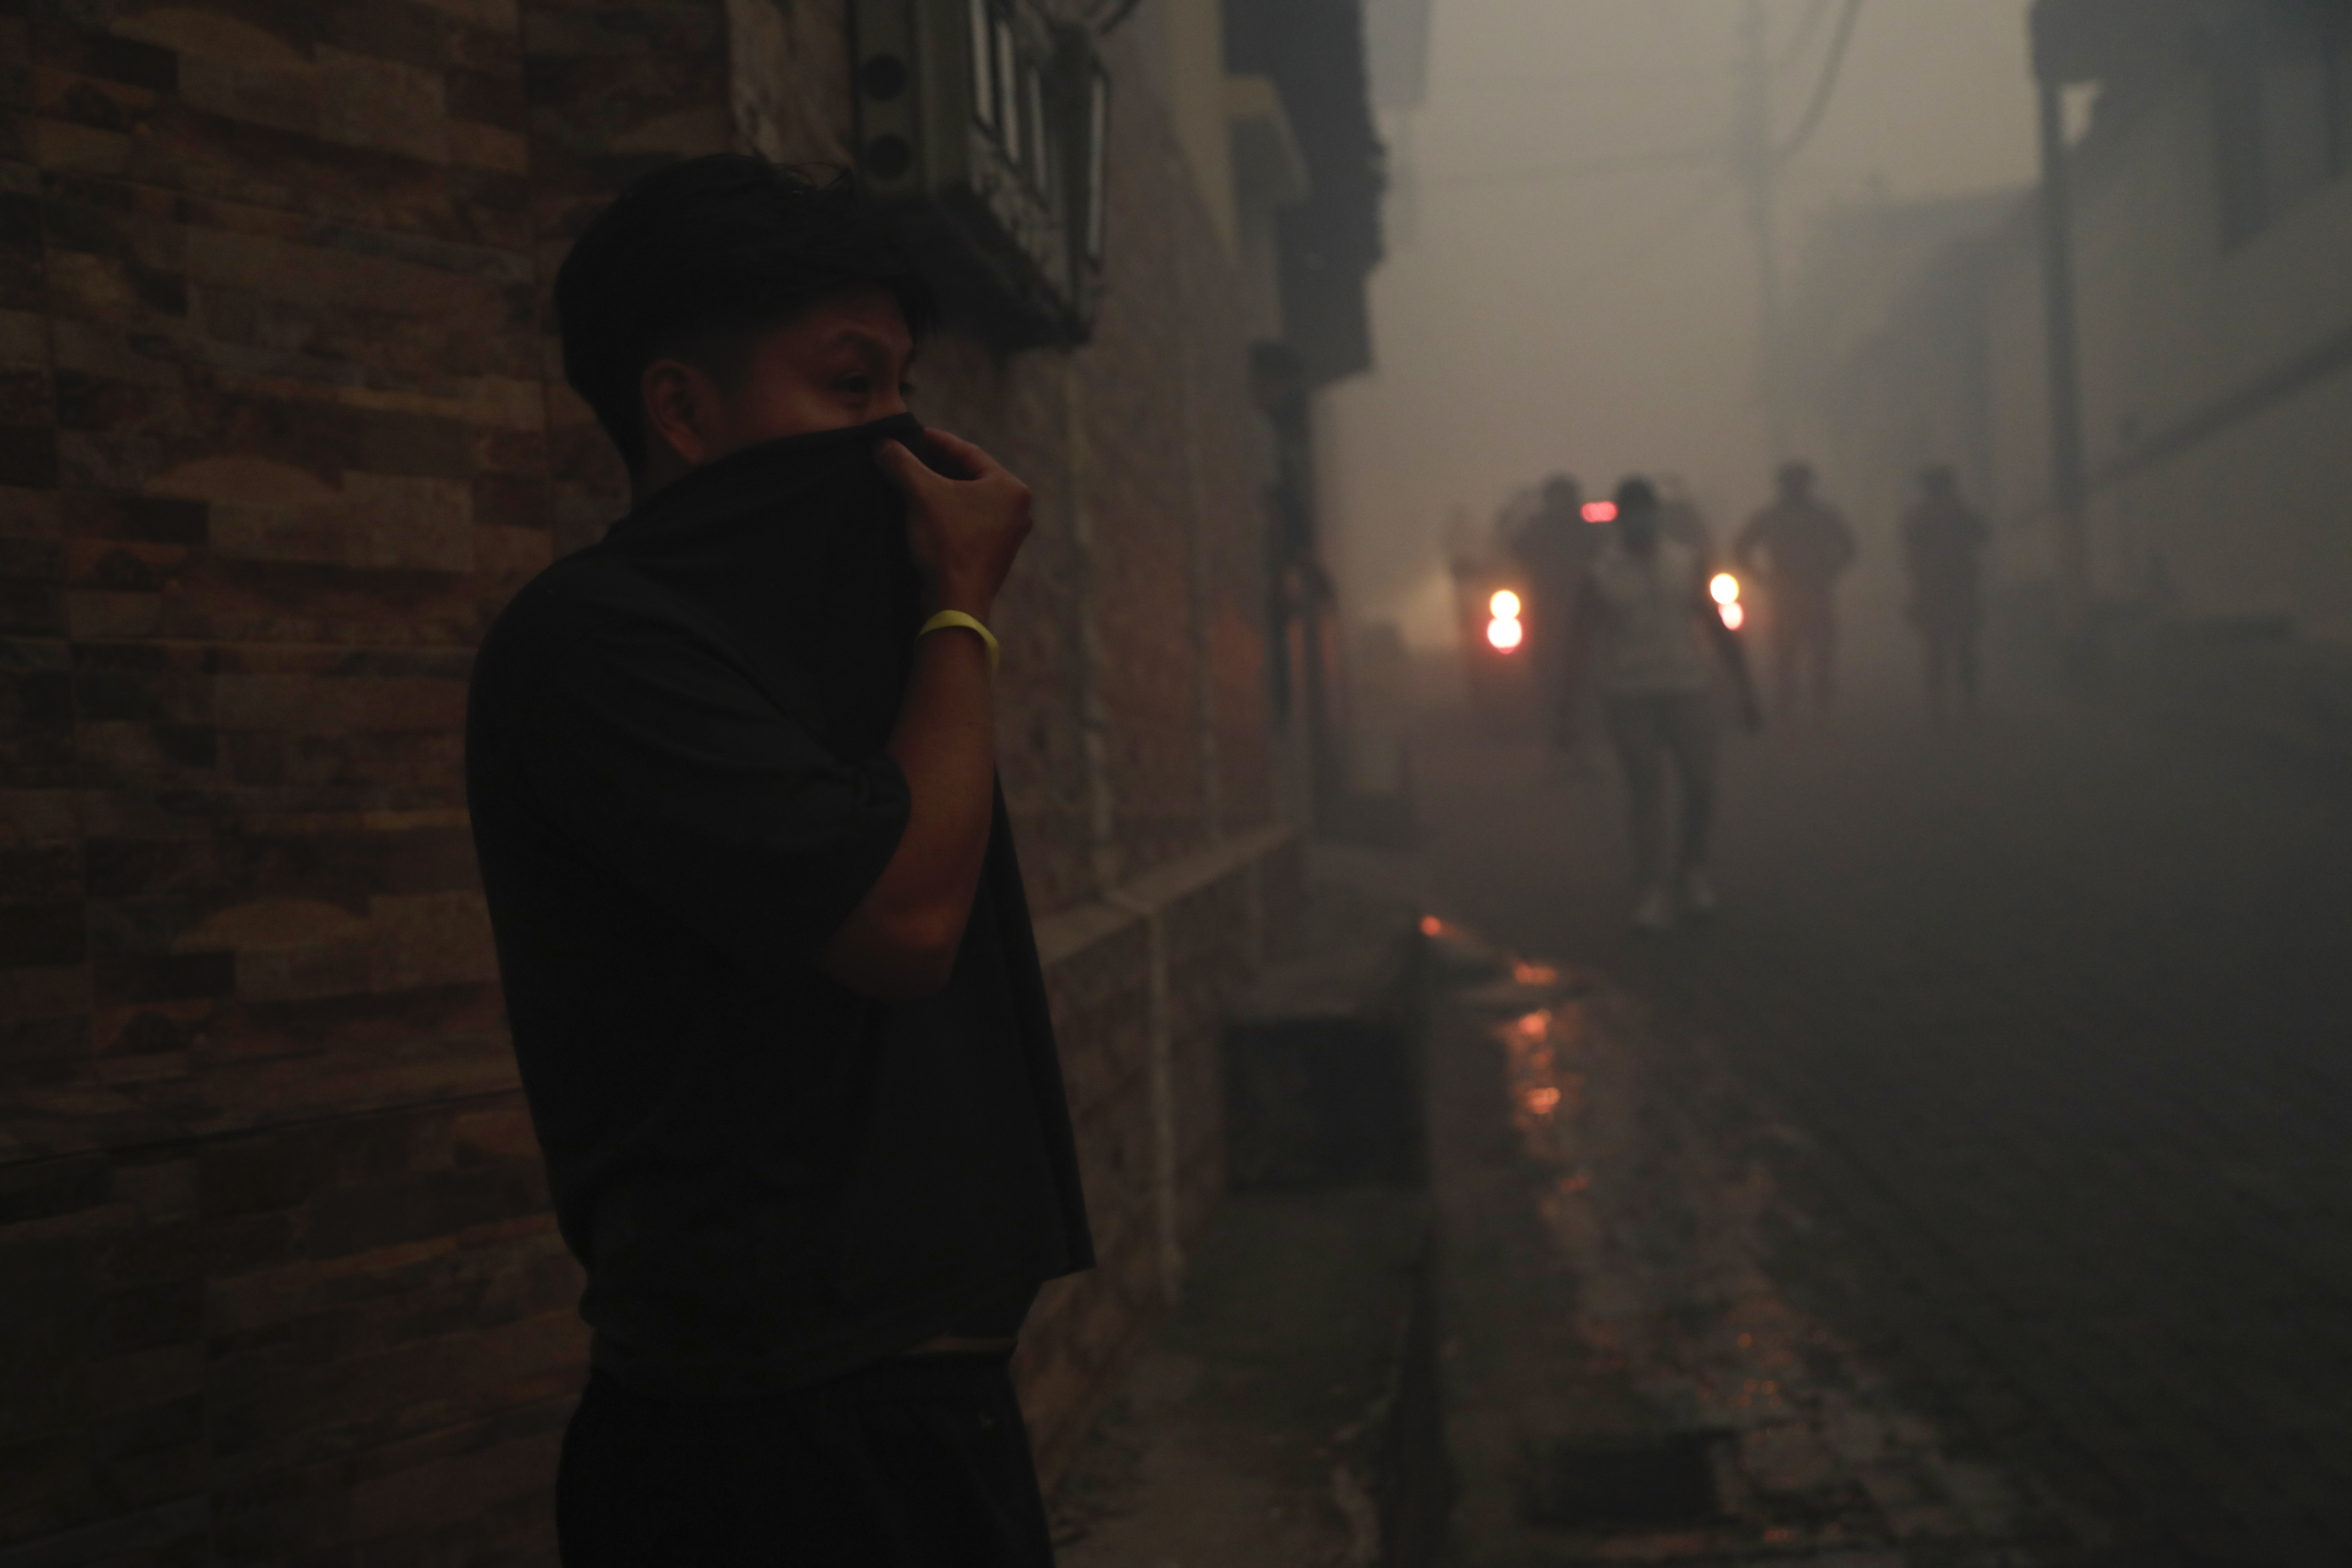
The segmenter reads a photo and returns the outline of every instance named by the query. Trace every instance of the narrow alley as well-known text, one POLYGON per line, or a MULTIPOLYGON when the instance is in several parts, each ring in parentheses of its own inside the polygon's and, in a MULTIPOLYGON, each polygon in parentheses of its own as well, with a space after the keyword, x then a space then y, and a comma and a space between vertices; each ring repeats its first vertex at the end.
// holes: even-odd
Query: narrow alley
MULTIPOLYGON (((2074 704, 2008 696, 1974 732, 1930 734, 1901 695, 1857 700, 1833 727, 1770 733, 1735 746, 1727 765, 1723 913, 1656 938, 1631 931, 1613 772, 1473 735, 1450 713, 1424 720, 1416 758, 1432 837, 1422 861, 1436 907, 1512 948, 1596 967, 1645 1019, 1641 1091, 1662 1102, 1625 1113, 1690 1123, 1726 1168, 1752 1158, 1777 1194, 1758 1219, 1775 1283, 1954 1451, 2013 1479, 2048 1555, 1959 1554, 1949 1561, 2341 1563, 2352 1551, 2352 832, 2330 787, 2284 764, 2074 704)), ((1614 1201, 1669 1219, 1676 1198, 1664 1189, 1614 1201)))
POLYGON ((2352 0, 0 0, 0 1568, 488 1564, 513 1568, 2352 1568, 2352 0))

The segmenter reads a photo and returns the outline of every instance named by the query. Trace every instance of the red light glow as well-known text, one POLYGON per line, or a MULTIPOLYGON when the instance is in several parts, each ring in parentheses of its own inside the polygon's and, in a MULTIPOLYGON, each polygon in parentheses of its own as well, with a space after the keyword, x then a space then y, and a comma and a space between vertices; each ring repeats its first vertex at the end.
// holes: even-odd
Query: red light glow
POLYGON ((1581 515, 1587 523, 1602 524, 1612 522, 1616 520, 1618 510, 1614 502, 1605 500, 1585 502, 1581 509, 1581 515))
POLYGON ((1745 623, 1745 610, 1737 601, 1720 604, 1718 610, 1722 622, 1728 630, 1738 631, 1745 623))
POLYGON ((1489 622, 1486 635, 1489 643, 1498 652, 1508 654, 1517 649, 1523 642, 1525 634, 1522 623, 1516 619, 1498 617, 1489 622))

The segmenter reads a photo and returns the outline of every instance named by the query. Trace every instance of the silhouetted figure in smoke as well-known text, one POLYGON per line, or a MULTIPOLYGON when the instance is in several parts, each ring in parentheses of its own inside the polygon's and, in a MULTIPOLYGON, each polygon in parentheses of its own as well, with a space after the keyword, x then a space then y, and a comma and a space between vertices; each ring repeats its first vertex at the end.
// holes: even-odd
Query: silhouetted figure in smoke
POLYGON ((1633 477, 1618 487, 1615 536, 1590 563, 1573 626, 1568 683, 1570 701, 1589 671, 1600 690, 1627 784, 1639 888, 1633 923, 1643 930, 1663 930, 1673 924, 1679 892, 1682 908, 1697 915, 1713 911, 1717 899, 1707 870, 1715 795, 1717 727, 1709 645, 1731 675, 1744 723, 1753 730, 1761 723, 1743 648, 1709 595, 1707 560, 1686 543, 1664 536, 1658 495, 1647 480, 1633 477), (1663 837, 1665 772, 1670 760, 1678 779, 1681 810, 1674 858, 1669 864, 1663 837))
POLYGON ((1565 677, 1570 631, 1586 569, 1607 538, 1604 531, 1584 521, 1582 490, 1575 477, 1559 473, 1545 482, 1540 508, 1510 542, 1525 575, 1528 601, 1527 657, 1534 660, 1539 702, 1549 718, 1554 744, 1568 745, 1575 729, 1565 677))
POLYGON ((1952 468, 1937 465, 1921 473, 1922 499, 1905 517, 1903 541, 1910 584, 1908 615, 1923 639, 1927 691, 1931 720, 1941 725, 1948 714, 1953 688, 1957 688, 1962 713, 1973 716, 1979 695, 1978 642, 1981 611, 1980 556, 1990 539, 1985 520, 1961 500, 1952 468))
POLYGON ((1778 475, 1779 499, 1749 520, 1732 548, 1734 559, 1767 587, 1778 699, 1783 711, 1793 713, 1798 702, 1801 664, 1809 664, 1815 710, 1824 713, 1833 703, 1836 689, 1837 624, 1834 599, 1836 583, 1859 554, 1853 533, 1840 514, 1813 496, 1814 470, 1800 460, 1783 465, 1778 475))

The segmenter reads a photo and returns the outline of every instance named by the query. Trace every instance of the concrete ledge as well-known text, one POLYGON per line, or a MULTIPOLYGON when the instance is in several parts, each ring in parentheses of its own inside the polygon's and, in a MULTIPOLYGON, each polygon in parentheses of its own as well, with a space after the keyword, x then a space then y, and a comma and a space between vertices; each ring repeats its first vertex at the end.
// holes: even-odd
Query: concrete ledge
POLYGON ((1324 1187, 1370 1182, 1417 1183, 1425 1179, 1426 1134, 1419 999, 1425 946, 1414 908, 1323 883, 1310 888, 1306 909, 1307 950, 1295 959, 1266 968, 1237 1006, 1224 1040, 1223 1085, 1228 1181, 1234 1191, 1324 1187))
POLYGON ((1306 952, 1262 972, 1227 1022, 1224 1058, 1227 1195, 1185 1258, 1182 1296, 1110 1388, 1108 1400, 1054 1492, 1064 1568, 1162 1568, 1171 1562, 1245 1568, 1308 1563, 1400 1568, 1435 1561, 1449 1503, 1429 1272, 1430 1205, 1419 1180, 1426 1169, 1418 997, 1423 942, 1412 905, 1325 881, 1309 887, 1298 927, 1306 952))
POLYGON ((1034 921, 1041 963, 1049 970, 1109 936, 1258 864, 1294 843, 1298 831, 1289 824, 1277 824, 1244 833, 1141 875, 1097 900, 1085 902, 1034 921))
POLYGON ((1443 1530, 1446 1492, 1428 1288, 1430 1212, 1424 1194, 1409 1187, 1363 1186, 1228 1199, 1198 1249, 1184 1303, 1150 1339, 1054 1495, 1057 1543, 1063 1568, 1162 1568, 1170 1563, 1234 1568, 1288 1568, 1304 1563, 1402 1568, 1433 1562, 1443 1530))
POLYGON ((1271 944, 1279 947, 1294 900, 1294 829, 1280 825, 1237 836, 1146 874, 1108 895, 1039 921, 1038 933, 1102 1264, 1095 1271, 1050 1285, 1040 1300, 1014 1365, 1042 1475, 1050 1486, 1079 1446, 1144 1332, 1181 1294, 1190 1251, 1225 1184, 1217 1057, 1221 1028, 1234 999, 1257 975, 1271 944))

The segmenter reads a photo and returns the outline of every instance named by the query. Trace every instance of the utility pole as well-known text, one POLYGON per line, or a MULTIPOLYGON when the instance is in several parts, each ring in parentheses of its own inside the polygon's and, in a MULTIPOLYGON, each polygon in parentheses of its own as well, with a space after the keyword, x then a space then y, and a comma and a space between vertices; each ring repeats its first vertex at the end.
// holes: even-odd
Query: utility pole
POLYGON ((1746 0, 1741 27, 1738 95, 1733 152, 1734 170, 1747 197, 1747 214, 1757 252, 1759 309, 1759 381, 1770 460, 1776 463, 1788 457, 1788 434, 1782 370, 1783 331, 1776 189, 1779 160, 1772 140, 1770 108, 1771 68, 1762 0, 1746 0))
POLYGON ((2074 253, 2070 158, 2064 126, 2063 90, 2070 81, 2093 79, 2089 42, 2098 35, 2085 20, 2093 15, 2084 5, 2039 0, 2031 17, 2036 81, 2041 163, 2041 216, 2055 555, 2061 634, 2079 657, 2090 652, 2090 593, 2086 518, 2088 495, 2074 253))

